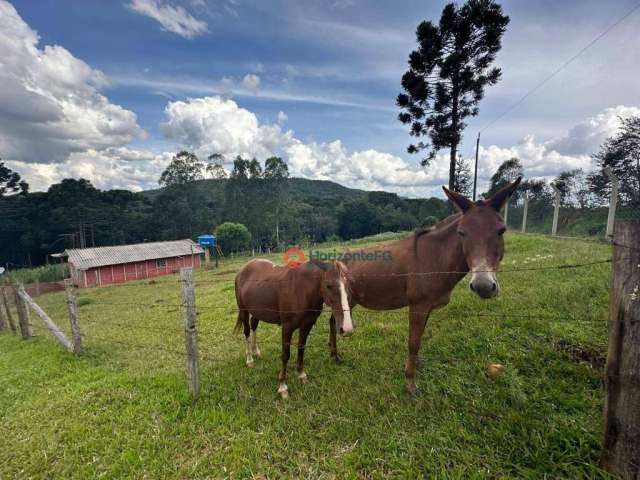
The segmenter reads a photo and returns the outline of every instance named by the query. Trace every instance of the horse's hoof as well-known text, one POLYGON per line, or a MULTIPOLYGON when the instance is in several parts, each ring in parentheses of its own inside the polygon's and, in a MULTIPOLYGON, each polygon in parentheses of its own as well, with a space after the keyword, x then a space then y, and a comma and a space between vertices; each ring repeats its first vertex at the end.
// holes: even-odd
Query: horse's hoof
POLYGON ((343 362, 342 358, 339 355, 335 354, 337 355, 332 355, 333 360, 336 365, 339 365, 343 363, 343 362))
POLYGON ((247 360, 246 365, 248 368, 253 368, 255 365, 254 361, 248 361, 247 360))
POLYGON ((308 383, 308 378, 306 372, 302 372, 302 373, 298 375, 298 377, 301 383, 304 384, 308 383))
POLYGON ((279 393, 282 399, 288 399, 289 397, 288 388, 286 384, 285 385, 281 385, 278 389, 278 393, 279 393))

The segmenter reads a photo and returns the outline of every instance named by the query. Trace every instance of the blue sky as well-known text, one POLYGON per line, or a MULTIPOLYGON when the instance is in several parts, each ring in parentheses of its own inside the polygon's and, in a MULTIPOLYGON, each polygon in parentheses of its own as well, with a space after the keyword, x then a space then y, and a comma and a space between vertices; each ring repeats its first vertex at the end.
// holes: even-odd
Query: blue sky
MULTIPOLYGON (((174 151, 186 147, 204 156, 216 149, 230 159, 236 154, 263 156, 277 154, 286 158, 294 175, 331 179, 352 187, 391 190, 407 196, 438 194, 438 186, 446 182, 446 152, 426 172, 418 166, 419 158, 405 153, 410 138, 396 118, 395 98, 408 55, 415 45, 414 28, 423 19, 437 19, 445 2, 393 2, 349 0, 249 2, 238 0, 13 1, 0 0, 0 53, 14 60, 0 64, 0 77, 11 79, 15 94, 0 95, 0 112, 10 112, 0 124, 0 155, 39 190, 66 176, 86 176, 101 188, 151 188, 174 151), (46 107, 56 122, 46 121, 38 115, 46 107), (14 115, 16 108, 32 111, 34 117, 14 115)), ((640 114, 640 54, 637 45, 640 11, 636 11, 524 103, 483 132, 480 177, 484 183, 500 162, 515 155, 522 159, 527 175, 548 178, 567 168, 591 168, 590 153, 617 128, 620 116, 640 114)), ((470 159, 477 130, 490 122, 556 68, 634 6, 632 1, 529 2, 503 1, 503 9, 512 18, 497 63, 503 70, 503 81, 488 90, 477 118, 470 120, 461 152, 470 159)))

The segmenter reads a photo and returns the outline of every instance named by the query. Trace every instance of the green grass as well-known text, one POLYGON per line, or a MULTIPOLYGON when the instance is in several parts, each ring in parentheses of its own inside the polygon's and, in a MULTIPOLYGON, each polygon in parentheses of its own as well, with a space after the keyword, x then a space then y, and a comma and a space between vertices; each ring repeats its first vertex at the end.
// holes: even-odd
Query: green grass
MULTIPOLYGON (((224 262, 218 270, 201 270, 196 273, 202 392, 200 400, 192 404, 186 390, 184 357, 172 352, 183 350, 179 285, 176 275, 119 286, 78 290, 81 329, 86 336, 86 354, 76 357, 63 351, 45 330, 37 329, 38 338, 25 342, 9 334, 0 335, 0 478, 492 478, 599 478, 598 459, 604 397, 602 363, 606 349, 610 263, 575 269, 510 271, 515 268, 591 261, 611 257, 610 247, 604 244, 509 234, 501 278, 502 294, 490 302, 474 298, 463 281, 454 293, 451 305, 433 314, 424 337, 418 381, 422 392, 415 399, 405 395, 403 371, 408 323, 405 310, 375 314, 355 309, 356 335, 338 342, 345 364, 337 366, 330 361, 327 347, 328 323, 324 314, 311 334, 305 359, 310 382, 302 386, 290 367, 290 400, 278 399, 276 375, 279 368, 279 328, 261 324, 257 335, 263 355, 252 371, 244 366, 242 337, 231 334, 235 318, 232 275, 245 259, 224 262), (484 373, 488 362, 505 364, 505 376, 493 380, 484 373), (144 349, 128 347, 128 343, 148 346, 144 349)), ((68 329, 64 293, 41 296, 37 301, 63 328, 68 329)))

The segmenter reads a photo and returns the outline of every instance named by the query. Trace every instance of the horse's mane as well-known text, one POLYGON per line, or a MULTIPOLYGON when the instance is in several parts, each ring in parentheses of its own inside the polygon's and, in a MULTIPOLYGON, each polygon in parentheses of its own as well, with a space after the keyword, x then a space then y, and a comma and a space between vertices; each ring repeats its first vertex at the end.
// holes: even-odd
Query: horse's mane
POLYGON ((414 255, 418 256, 417 255, 417 245, 418 239, 424 235, 427 235, 441 230, 455 221, 459 219, 462 215, 462 213, 455 213, 437 222, 430 227, 424 228, 419 229, 414 232, 414 238, 413 245, 414 255))

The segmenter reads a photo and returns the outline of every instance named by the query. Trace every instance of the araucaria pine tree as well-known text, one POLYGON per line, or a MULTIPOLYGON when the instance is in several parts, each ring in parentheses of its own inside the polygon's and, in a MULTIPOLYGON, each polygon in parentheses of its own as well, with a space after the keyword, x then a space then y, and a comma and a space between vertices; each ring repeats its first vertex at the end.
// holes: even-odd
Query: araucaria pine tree
POLYGON ((461 6, 451 3, 445 6, 438 24, 423 20, 416 32, 418 48, 409 55, 409 69, 402 77, 403 92, 397 96, 397 104, 402 110, 398 117, 403 124, 410 124, 410 134, 417 138, 428 137, 408 147, 408 153, 428 152, 421 162, 423 166, 427 166, 439 150, 449 148, 450 155, 449 188, 454 190, 457 152, 466 123, 465 118, 478 115, 478 105, 484 94, 485 87, 497 83, 501 76, 501 69, 492 65, 501 46, 501 40, 510 18, 503 14, 501 6, 492 0, 469 0, 461 6))

